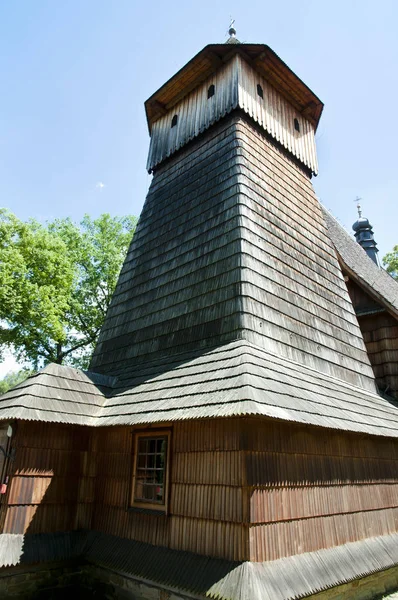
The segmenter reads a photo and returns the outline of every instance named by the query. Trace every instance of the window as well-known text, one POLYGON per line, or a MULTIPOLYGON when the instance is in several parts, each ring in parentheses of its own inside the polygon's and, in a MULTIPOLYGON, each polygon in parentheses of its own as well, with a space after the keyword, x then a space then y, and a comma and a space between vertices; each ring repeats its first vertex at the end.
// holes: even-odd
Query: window
POLYGON ((259 84, 257 84, 257 89, 258 97, 259 95, 262 99, 264 97, 263 93, 263 89, 261 85, 259 84))
POLYGON ((166 510, 167 506, 168 486, 168 462, 170 442, 170 431, 154 431, 142 433, 137 433, 135 437, 134 468, 131 501, 131 505, 137 507, 161 510, 166 510))
POLYGON ((300 132, 300 126, 299 122, 297 118, 295 118, 294 121, 294 127, 296 131, 300 132))
POLYGON ((214 96, 215 92, 215 87, 213 83, 208 89, 207 96, 208 100, 209 99, 214 96))
POLYGON ((176 114, 175 114, 172 119, 171 124, 171 128, 175 127, 177 124, 178 119, 178 115, 176 114))

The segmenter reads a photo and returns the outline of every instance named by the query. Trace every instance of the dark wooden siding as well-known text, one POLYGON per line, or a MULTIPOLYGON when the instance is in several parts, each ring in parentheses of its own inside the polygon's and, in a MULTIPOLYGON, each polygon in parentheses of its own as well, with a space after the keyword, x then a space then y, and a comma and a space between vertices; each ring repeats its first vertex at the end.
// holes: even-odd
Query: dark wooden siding
POLYGON ((363 316, 358 318, 375 376, 380 389, 384 391, 398 399, 398 320, 386 312, 386 313, 363 316))
POLYGON ((27 533, 66 531, 90 526, 91 519, 92 487, 87 471, 88 446, 89 430, 79 427, 40 423, 19 422, 15 436, 12 440, 12 446, 15 451, 15 460, 9 463, 10 483, 2 510, 3 533, 27 533))
POLYGON ((369 296, 363 289, 346 274, 345 275, 346 285, 356 314, 359 315, 370 312, 380 310, 384 310, 380 303, 380 301, 377 301, 369 296))
POLYGON ((398 320, 383 307, 381 303, 372 298, 356 283, 348 278, 347 286, 353 305, 357 314, 359 325, 363 336, 369 359, 373 368, 377 384, 381 390, 393 396, 398 399, 398 320))
POLYGON ((124 265, 91 365, 92 370, 119 375, 128 372, 139 362, 243 338, 269 351, 371 391, 375 390, 374 379, 362 337, 308 172, 242 113, 236 113, 220 122, 161 166, 154 176, 138 227, 124 265))
POLYGON ((172 431, 171 478, 169 512, 167 517, 126 510, 130 483, 129 467, 132 461, 131 430, 127 428, 96 430, 94 446, 97 475, 96 507, 93 522, 94 529, 158 545, 229 559, 263 561, 398 531, 398 444, 393 440, 335 432, 262 419, 240 418, 196 421, 173 424, 172 431))
POLYGON ((398 444, 394 440, 336 432, 257 418, 235 418, 174 423, 171 428, 170 493, 167 515, 129 509, 133 432, 143 430, 124 427, 87 429, 21 422, 14 442, 16 455, 4 513, 4 533, 71 531, 75 529, 91 529, 160 546, 234 560, 263 561, 333 546, 398 531, 398 444))
POLYGON ((130 485, 130 467, 132 463, 132 428, 116 428, 98 429, 93 432, 92 451, 97 473, 95 513, 93 519, 93 529, 157 545, 194 552, 201 554, 238 560, 247 559, 247 527, 242 523, 248 519, 242 486, 243 476, 239 429, 240 419, 233 420, 201 421, 174 424, 172 428, 169 516, 142 513, 136 510, 127 510, 130 485))
POLYGON ((223 123, 195 143, 194 147, 185 150, 172 160, 154 176, 132 244, 127 255, 93 358, 91 369, 117 375, 129 365, 146 356, 157 358, 165 353, 170 354, 236 339, 239 331, 239 296, 240 246, 238 195, 238 174, 235 164, 235 128, 233 122, 223 123))
POLYGON ((264 134, 242 118, 237 125, 236 139, 240 150, 237 160, 241 174, 239 203, 242 220, 242 283, 243 335, 247 339, 278 354, 358 386, 374 390, 373 374, 369 364, 366 350, 334 250, 324 225, 320 207, 309 178, 306 173, 275 144, 268 140, 264 134))
POLYGON ((247 489, 250 497, 250 558, 255 561, 273 560, 282 557, 398 531, 398 444, 392 440, 323 431, 308 427, 292 426, 256 420, 245 420, 247 489))

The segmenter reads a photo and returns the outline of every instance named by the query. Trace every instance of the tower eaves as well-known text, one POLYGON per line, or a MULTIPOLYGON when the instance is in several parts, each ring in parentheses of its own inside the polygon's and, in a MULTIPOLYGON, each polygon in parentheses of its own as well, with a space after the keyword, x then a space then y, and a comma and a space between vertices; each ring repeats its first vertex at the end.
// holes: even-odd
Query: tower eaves
POLYGON ((149 131, 151 133, 153 123, 232 58, 238 53, 247 62, 283 96, 287 99, 294 108, 317 128, 323 109, 323 103, 299 77, 289 68, 269 46, 261 44, 210 44, 204 48, 161 87, 145 102, 145 107, 149 131))

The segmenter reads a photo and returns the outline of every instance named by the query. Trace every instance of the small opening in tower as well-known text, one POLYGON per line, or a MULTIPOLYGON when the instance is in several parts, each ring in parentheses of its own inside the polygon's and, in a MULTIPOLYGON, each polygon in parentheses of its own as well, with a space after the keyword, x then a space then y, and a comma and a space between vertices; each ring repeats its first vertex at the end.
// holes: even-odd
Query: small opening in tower
POLYGON ((297 118, 295 118, 294 121, 294 127, 296 131, 300 132, 300 126, 299 122, 297 118))
POLYGON ((258 95, 262 98, 264 98, 263 91, 263 89, 261 85, 259 84, 257 84, 257 91, 258 95))
POLYGON ((208 89, 207 96, 208 99, 214 96, 215 92, 215 88, 214 84, 211 84, 208 89))
POLYGON ((171 128, 175 127, 177 124, 178 119, 178 115, 176 114, 175 114, 172 119, 171 124, 171 128))

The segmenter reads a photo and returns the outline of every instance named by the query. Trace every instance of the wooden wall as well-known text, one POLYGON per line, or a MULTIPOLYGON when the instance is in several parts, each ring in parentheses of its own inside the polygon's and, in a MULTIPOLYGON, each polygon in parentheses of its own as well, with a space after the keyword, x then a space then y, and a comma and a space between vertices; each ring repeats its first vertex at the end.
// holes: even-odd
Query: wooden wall
POLYGON ((397 398, 398 398, 398 322, 393 316, 386 312, 377 314, 358 317, 358 319, 368 353, 369 358, 372 365, 377 383, 380 389, 397 398))
POLYGON ((93 432, 92 450, 97 472, 96 504, 93 519, 94 529, 158 545, 237 560, 263 561, 398 531, 398 443, 392 440, 286 424, 264 419, 238 418, 175 423, 172 427, 171 477, 169 511, 168 517, 125 510, 128 503, 132 454, 131 428, 116 428, 98 429, 93 432))
POLYGON ((12 477, 2 514, 5 533, 49 532, 88 528, 161 546, 235 560, 265 561, 398 531, 398 443, 393 440, 336 432, 257 418, 235 418, 174 423, 170 428, 172 433, 169 510, 167 516, 128 508, 133 452, 131 427, 87 429, 50 424, 20 423, 14 442, 16 458, 12 466, 12 477))
POLYGON ((320 549, 366 538, 398 531, 398 443, 392 440, 258 420, 246 419, 244 423, 246 452, 245 456, 247 487, 250 497, 250 559, 256 561, 272 560, 285 556, 320 549))
POLYGON ((287 100, 265 79, 237 54, 216 73, 213 74, 176 104, 169 109, 166 114, 153 123, 147 166, 149 172, 175 152, 234 109, 240 108, 251 117, 266 131, 314 173, 318 173, 318 168, 315 143, 315 129, 313 124, 287 100), (209 85, 215 85, 215 94, 208 99, 209 85), (259 97, 256 85, 260 85, 263 91, 263 97, 259 97), (176 127, 170 127, 173 116, 177 116, 176 127), (300 130, 295 129, 295 118, 300 130))
MULTIPOLYGON (((4 451, 2 453, 0 450, 0 484, 4 483, 6 475, 5 474, 5 470, 7 465, 6 454, 9 449, 9 439, 7 435, 8 423, 0 423, 0 445, 4 451)), ((0 495, 0 506, 2 502, 2 497, 0 495)))
POLYGON ((28 533, 65 531, 90 526, 92 496, 90 492, 90 487, 82 476, 88 468, 87 455, 89 432, 87 428, 76 427, 47 423, 19 422, 15 434, 12 439, 12 446, 15 450, 15 460, 9 463, 10 484, 1 507, 1 523, 4 533, 28 533))
POLYGON ((347 287, 356 313, 367 351, 375 376, 377 384, 382 391, 386 391, 391 395, 398 399, 398 320, 381 307, 380 303, 369 296, 360 286, 348 278, 347 287))
POLYGON ((247 557, 247 528, 242 522, 247 519, 247 509, 242 489, 243 475, 242 453, 240 449, 239 419, 177 423, 172 426, 169 515, 146 514, 135 509, 126 510, 130 487, 130 466, 132 462, 132 428, 114 428, 98 429, 93 432, 92 450, 97 472, 96 503, 93 519, 93 529, 158 545, 190 551, 202 554, 241 560, 247 557))

